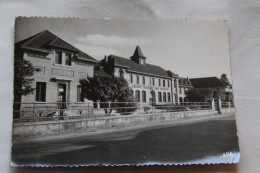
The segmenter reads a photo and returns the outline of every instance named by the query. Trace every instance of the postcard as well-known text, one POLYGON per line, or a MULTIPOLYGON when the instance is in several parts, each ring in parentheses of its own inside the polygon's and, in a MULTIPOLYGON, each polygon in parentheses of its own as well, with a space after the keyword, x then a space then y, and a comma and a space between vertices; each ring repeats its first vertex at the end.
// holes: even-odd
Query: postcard
POLYGON ((54 18, 40 17, 17 17, 15 24, 13 108, 12 155, 12 166, 85 166, 112 165, 116 166, 131 165, 174 165, 199 164, 237 163, 240 159, 238 140, 235 117, 235 103, 232 86, 229 49, 228 24, 226 20, 190 20, 112 19, 54 18))

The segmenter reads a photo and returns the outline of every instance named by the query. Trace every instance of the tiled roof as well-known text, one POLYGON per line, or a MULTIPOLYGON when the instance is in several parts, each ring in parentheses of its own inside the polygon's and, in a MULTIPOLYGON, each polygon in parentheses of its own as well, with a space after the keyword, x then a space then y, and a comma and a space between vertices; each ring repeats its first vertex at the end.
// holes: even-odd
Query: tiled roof
POLYGON ((70 50, 77 52, 79 51, 79 50, 67 43, 59 38, 54 39, 51 43, 50 41, 50 45, 57 47, 58 47, 70 50))
POLYGON ((78 53, 77 54, 77 58, 81 60, 86 60, 86 59, 90 61, 96 62, 98 61, 87 54, 81 51, 78 53))
POLYGON ((191 81, 193 86, 195 87, 193 88, 221 88, 226 87, 226 84, 222 82, 219 78, 215 77, 207 77, 203 78, 193 78, 189 80, 191 81))
POLYGON ((126 67, 128 71, 132 71, 146 74, 165 77, 170 77, 166 70, 159 66, 148 64, 139 64, 134 61, 130 60, 132 59, 127 59, 125 58, 112 55, 111 55, 108 57, 110 61, 113 61, 114 65, 126 67))
POLYGON ((173 72, 169 70, 167 71, 170 77, 178 77, 178 74, 176 74, 173 72))
POLYGON ((83 52, 66 42, 49 31, 47 30, 45 30, 24 40, 18 42, 17 41, 16 46, 22 47, 20 48, 31 49, 41 51, 51 51, 52 46, 53 47, 56 47, 64 49, 78 53, 83 60, 88 60, 95 61, 95 59, 83 52))

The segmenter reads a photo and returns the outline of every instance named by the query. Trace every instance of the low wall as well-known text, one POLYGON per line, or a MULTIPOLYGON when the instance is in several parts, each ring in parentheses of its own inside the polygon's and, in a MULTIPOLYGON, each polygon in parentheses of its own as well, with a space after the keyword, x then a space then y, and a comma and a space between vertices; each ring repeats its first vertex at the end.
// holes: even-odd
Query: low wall
POLYGON ((171 120, 186 119, 194 117, 209 115, 215 113, 211 110, 201 110, 197 111, 173 112, 163 113, 147 114, 135 115, 115 116, 111 117, 95 118, 88 119, 66 120, 47 121, 41 122, 33 122, 13 123, 13 137, 22 137, 31 136, 40 137, 41 135, 45 135, 65 132, 82 131, 91 131, 95 129, 101 129, 117 127, 124 127, 134 125, 147 123, 152 122, 162 122, 171 120))
POLYGON ((220 111, 224 114, 227 114, 233 112, 235 112, 235 108, 225 108, 220 111))

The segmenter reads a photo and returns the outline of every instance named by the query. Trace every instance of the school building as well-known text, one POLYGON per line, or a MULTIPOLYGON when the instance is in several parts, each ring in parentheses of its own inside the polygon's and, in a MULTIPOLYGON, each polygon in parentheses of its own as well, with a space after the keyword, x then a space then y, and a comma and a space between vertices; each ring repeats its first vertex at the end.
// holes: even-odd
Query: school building
POLYGON ((15 58, 21 58, 30 62, 32 66, 38 69, 32 77, 34 80, 32 86, 36 90, 31 94, 20 97, 14 96, 14 102, 20 102, 22 103, 21 107, 27 107, 33 104, 37 106, 55 106, 62 109, 65 108, 67 103, 77 103, 86 102, 86 100, 81 97, 81 89, 79 81, 84 78, 93 77, 94 65, 97 61, 90 56, 76 48, 50 32, 46 30, 15 44, 15 58))
MULTIPOLYGON (((126 79, 132 89, 135 98, 137 102, 148 103, 146 104, 152 105, 156 104, 157 105, 169 104, 183 102, 185 97, 184 89, 190 88, 192 86, 189 80, 184 78, 181 78, 176 74, 159 66, 147 63, 148 57, 144 56, 139 46, 137 46, 132 56, 128 58, 121 57, 113 55, 110 55, 99 62, 99 67, 102 66, 102 71, 109 75, 112 75, 126 79)), ((100 70, 97 70, 97 73, 100 73, 100 70)))

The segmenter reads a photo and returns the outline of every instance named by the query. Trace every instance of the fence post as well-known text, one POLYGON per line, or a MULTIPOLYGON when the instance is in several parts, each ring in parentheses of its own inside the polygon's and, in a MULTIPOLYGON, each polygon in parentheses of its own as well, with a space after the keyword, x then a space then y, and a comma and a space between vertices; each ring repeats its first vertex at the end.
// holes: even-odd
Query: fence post
POLYGON ((218 102, 218 113, 221 114, 222 112, 221 99, 219 97, 218 102))
POLYGON ((35 101, 33 104, 33 116, 35 119, 35 101))
POLYGON ((87 108, 88 106, 88 118, 90 115, 90 110, 89 112, 90 107, 89 106, 89 102, 87 108))
POLYGON ((97 100, 97 109, 100 109, 100 100, 97 100))
POLYGON ((228 108, 231 108, 231 104, 229 100, 228 104, 228 108))
POLYGON ((214 102, 215 99, 213 97, 211 104, 212 110, 214 114, 215 111, 215 100, 214 102))

